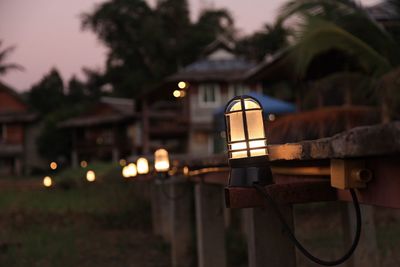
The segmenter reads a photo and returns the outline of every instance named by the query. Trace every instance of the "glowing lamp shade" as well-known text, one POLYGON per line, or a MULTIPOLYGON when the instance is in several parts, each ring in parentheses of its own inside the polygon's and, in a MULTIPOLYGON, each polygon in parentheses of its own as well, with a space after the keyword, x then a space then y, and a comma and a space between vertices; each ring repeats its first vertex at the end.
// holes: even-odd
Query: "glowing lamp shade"
POLYGON ((262 108, 259 102, 253 98, 244 96, 235 98, 228 103, 225 113, 227 128, 226 130, 228 146, 229 158, 232 159, 244 158, 261 156, 265 156, 268 154, 266 145, 267 144, 264 126, 262 108))
POLYGON ((89 182, 94 182, 96 178, 95 172, 93 170, 89 170, 88 172, 87 170, 86 176, 86 180, 89 182))
POLYGON ((149 173, 149 166, 148 162, 146 158, 145 158, 142 157, 138 159, 136 165, 137 163, 137 172, 140 174, 145 174, 149 173))
POLYGON ((128 178, 137 176, 137 169, 136 164, 132 163, 129 164, 123 168, 122 173, 123 177, 128 178))
POLYGON ((50 163, 50 167, 52 170, 56 170, 58 166, 56 162, 52 162, 50 163))
POLYGON ((52 178, 48 176, 47 176, 43 178, 43 185, 46 187, 51 187, 53 183, 52 180, 52 178))
POLYGON ((231 167, 230 182, 230 186, 252 186, 253 183, 260 183, 265 184, 272 180, 272 175, 269 166, 267 144, 266 135, 264 126, 263 111, 261 104, 255 98, 248 96, 237 96, 228 102, 225 111, 226 133, 228 153, 229 163, 231 167))
POLYGON ((168 171, 170 167, 168 151, 164 149, 160 149, 156 150, 154 155, 155 159, 155 164, 154 166, 157 172, 168 172, 168 171))

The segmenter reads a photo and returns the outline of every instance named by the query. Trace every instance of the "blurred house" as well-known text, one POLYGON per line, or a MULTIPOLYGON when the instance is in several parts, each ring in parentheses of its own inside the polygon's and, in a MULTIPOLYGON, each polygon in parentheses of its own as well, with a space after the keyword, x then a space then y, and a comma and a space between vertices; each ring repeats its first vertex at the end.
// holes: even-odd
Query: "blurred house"
POLYGON ((322 53, 313 59, 305 74, 300 77, 297 71, 295 59, 296 47, 284 50, 269 58, 247 73, 246 82, 259 82, 265 85, 284 82, 291 84, 298 113, 288 114, 268 124, 267 136, 270 143, 278 143, 295 142, 327 137, 357 126, 376 124, 380 121, 379 109, 367 104, 365 100, 360 98, 357 90, 365 91, 362 81, 363 77, 355 72, 347 71, 345 64, 347 55, 337 50, 330 50, 322 53))
POLYGON ((2 83, 0 83, 0 175, 21 175, 23 171, 29 173, 33 168, 41 166, 43 163, 37 153, 36 140, 39 132, 36 123, 38 118, 37 114, 31 111, 28 106, 14 90, 2 83))
POLYGON ((375 20, 384 26, 384 27, 399 26, 400 18, 400 17, 397 12, 391 5, 389 1, 383 1, 383 2, 373 5, 367 8, 366 9, 367 13, 375 20))
POLYGON ((143 123, 143 136, 149 139, 143 141, 149 151, 159 146, 165 146, 172 151, 182 153, 191 153, 199 155, 207 155, 214 152, 214 145, 213 114, 215 110, 225 105, 232 97, 252 92, 261 92, 262 88, 259 83, 244 83, 244 74, 252 68, 254 64, 238 56, 234 52, 233 44, 223 38, 219 38, 205 48, 199 60, 195 61, 174 74, 166 78, 164 82, 153 90, 146 94, 145 99, 147 106, 144 110, 144 118, 148 121, 143 123))
POLYGON ((134 123, 136 118, 134 111, 134 104, 131 99, 103 97, 85 112, 76 117, 71 118, 59 124, 61 128, 69 129, 73 137, 73 143, 71 153, 72 165, 77 166, 79 162, 83 160, 87 161, 100 160, 110 160, 117 162, 120 158, 124 158, 130 155, 139 146, 140 132, 136 127, 134 123))

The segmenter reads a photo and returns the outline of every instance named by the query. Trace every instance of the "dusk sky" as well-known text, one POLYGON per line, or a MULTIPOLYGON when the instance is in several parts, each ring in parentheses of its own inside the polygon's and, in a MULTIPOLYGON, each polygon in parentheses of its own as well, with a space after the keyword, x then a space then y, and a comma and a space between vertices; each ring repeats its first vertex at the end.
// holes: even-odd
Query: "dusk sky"
MULTIPOLYGON (((11 72, 0 79, 20 91, 28 90, 31 85, 39 81, 43 75, 50 71, 50 67, 56 67, 61 73, 65 82, 74 74, 81 76, 82 66, 102 70, 105 59, 106 49, 97 40, 95 35, 88 31, 81 32, 79 15, 84 12, 91 11, 96 4, 104 2, 106 0, 36 0, 32 1, 22 0, 0 0, 0 39, 4 42, 5 46, 16 45, 17 48, 7 61, 18 63, 25 67, 25 72, 11 72)), ((228 9, 234 17, 237 28, 243 33, 249 33, 260 28, 265 23, 274 21, 276 12, 284 0, 254 0, 250 1, 240 0, 189 0, 192 18, 196 19, 199 10, 204 6, 223 7, 228 9)), ((379 2, 379 0, 362 0, 363 5, 369 5, 379 2)))

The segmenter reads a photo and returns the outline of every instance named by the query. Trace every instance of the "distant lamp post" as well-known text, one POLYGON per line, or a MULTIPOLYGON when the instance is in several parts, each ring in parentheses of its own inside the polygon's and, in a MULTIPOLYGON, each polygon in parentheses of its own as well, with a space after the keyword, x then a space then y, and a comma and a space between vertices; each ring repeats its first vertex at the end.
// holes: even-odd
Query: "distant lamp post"
POLYGON ((88 165, 87 161, 84 160, 80 162, 80 165, 82 168, 86 168, 88 165))
POLYGON ((54 161, 50 163, 50 167, 52 170, 56 170, 58 166, 56 162, 55 163, 54 161))
POLYGON ((158 149, 157 151, 156 149, 154 156, 155 160, 155 164, 154 166, 156 171, 159 173, 167 174, 170 168, 170 165, 168 151, 164 149, 158 149))
POLYGON ((185 89, 187 87, 187 83, 183 81, 181 81, 178 83, 178 87, 181 89, 185 89))
POLYGON ((177 98, 181 97, 181 91, 179 90, 175 90, 173 91, 173 95, 176 99, 177 98))
POLYGON ((47 176, 43 178, 43 185, 47 188, 51 187, 53 185, 52 178, 49 176, 47 176))
POLYGON ((127 162, 125 159, 120 159, 119 162, 120 166, 123 166, 121 167, 126 166, 127 162))
POLYGON ((86 174, 86 180, 89 182, 94 182, 96 178, 95 172, 92 170, 88 170, 86 174))
POLYGON ((263 110, 261 105, 255 98, 248 96, 238 96, 229 101, 226 107, 225 112, 226 132, 228 152, 229 164, 231 168, 229 186, 253 186, 254 183, 263 184, 267 184, 272 183, 272 174, 269 166, 266 135, 265 132, 263 116, 263 110))
POLYGON ((148 174, 149 172, 149 164, 147 159, 143 157, 141 157, 137 160, 136 164, 137 166, 137 170, 138 174, 148 174))
POLYGON ((137 169, 136 164, 132 163, 129 164, 123 168, 122 173, 123 177, 126 178, 136 177, 137 175, 137 169))

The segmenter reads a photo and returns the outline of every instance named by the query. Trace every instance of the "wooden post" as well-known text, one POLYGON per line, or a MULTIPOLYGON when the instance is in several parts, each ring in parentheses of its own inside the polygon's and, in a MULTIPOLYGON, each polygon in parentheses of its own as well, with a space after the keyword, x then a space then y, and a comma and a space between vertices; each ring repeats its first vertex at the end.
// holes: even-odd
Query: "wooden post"
POLYGON ((152 183, 151 188, 151 205, 152 221, 153 233, 156 235, 162 235, 161 225, 162 225, 161 217, 161 213, 160 208, 161 210, 160 200, 161 202, 160 197, 158 185, 154 183, 152 183))
POLYGON ((195 197, 196 215, 197 237, 198 263, 198 267, 222 267, 226 266, 225 235, 223 197, 223 188, 219 185, 213 185, 200 183, 195 185, 195 197))
POLYGON ((148 154, 150 151, 150 145, 149 138, 150 140, 149 133, 149 111, 148 104, 146 99, 143 99, 142 104, 142 135, 141 133, 142 141, 142 153, 144 154, 148 154))
MULTIPOLYGON (((254 208, 246 210, 246 218, 249 265, 249 267, 262 267, 266 266, 271 267, 292 267, 296 266, 296 261, 295 248, 283 231, 282 226, 272 208, 268 206, 264 208, 254 208)), ((293 211, 291 205, 283 205, 279 207, 285 217, 288 224, 293 228, 293 211)))
POLYGON ((170 193, 170 184, 168 183, 162 182, 158 184, 158 192, 160 201, 159 204, 160 208, 161 224, 161 234, 165 241, 170 241, 171 235, 171 219, 170 206, 172 202, 170 201, 172 201, 168 196, 170 193))
MULTIPOLYGON (((362 230, 359 244, 353 255, 347 263, 347 267, 358 267, 356 266, 370 267, 379 266, 378 247, 377 248, 376 232, 374 218, 374 207, 372 206, 360 205, 361 210, 362 222, 362 230)), ((356 223, 354 211, 354 208, 352 204, 344 203, 342 206, 342 220, 344 240, 344 246, 346 251, 351 245, 355 232, 355 227, 356 223)))
POLYGON ((171 217, 171 245, 172 263, 172 267, 188 267, 193 266, 194 257, 193 248, 194 241, 192 217, 191 216, 193 210, 192 207, 193 201, 192 196, 193 194, 191 184, 187 182, 177 181, 173 181, 170 187, 171 201, 170 209, 171 217))

